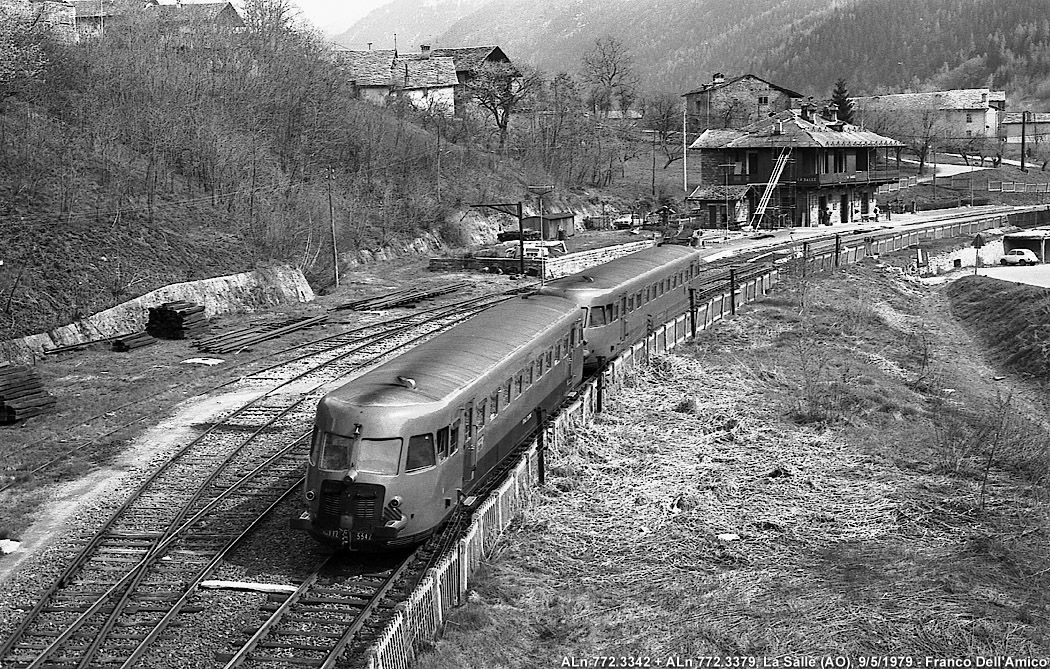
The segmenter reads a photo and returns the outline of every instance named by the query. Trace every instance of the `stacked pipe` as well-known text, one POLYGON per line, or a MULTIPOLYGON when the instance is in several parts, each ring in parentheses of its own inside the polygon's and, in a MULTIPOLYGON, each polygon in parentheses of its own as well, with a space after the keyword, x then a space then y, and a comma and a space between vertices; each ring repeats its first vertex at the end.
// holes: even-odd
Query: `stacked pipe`
POLYGON ((0 424, 5 425, 44 413, 54 407, 56 399, 44 390, 42 382, 36 372, 30 367, 0 363, 0 424))
POLYGON ((132 350, 156 343, 157 339, 146 332, 140 332, 118 337, 112 340, 112 350, 116 352, 128 352, 132 350))
POLYGON ((149 317, 146 327, 146 332, 154 337, 164 339, 184 339, 196 337, 203 333, 207 327, 207 322, 204 316, 204 307, 191 302, 181 301, 163 303, 158 307, 149 307, 149 317))

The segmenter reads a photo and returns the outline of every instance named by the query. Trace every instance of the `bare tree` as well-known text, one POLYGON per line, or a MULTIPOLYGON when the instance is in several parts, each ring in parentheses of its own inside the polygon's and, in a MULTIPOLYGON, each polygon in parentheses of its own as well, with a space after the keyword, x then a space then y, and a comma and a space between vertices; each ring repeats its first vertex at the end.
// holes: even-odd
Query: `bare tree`
POLYGON ((625 112, 630 109, 636 99, 639 79, 634 67, 633 58, 621 41, 611 36, 597 38, 591 49, 583 55, 583 78, 591 87, 591 101, 596 110, 607 113, 615 107, 625 112))
POLYGON ((524 69, 520 71, 508 63, 487 63, 478 69, 474 76, 466 85, 475 103, 491 115, 499 134, 499 146, 502 150, 505 146, 511 118, 516 109, 535 91, 539 78, 535 71, 524 69))
POLYGON ((665 157, 664 169, 682 157, 682 148, 680 138, 682 113, 683 109, 681 99, 677 94, 666 92, 659 92, 645 98, 643 120, 644 127, 656 134, 656 140, 665 157))
POLYGON ((938 138, 945 135, 943 122, 935 109, 929 109, 885 110, 867 110, 864 115, 866 126, 874 132, 900 140, 919 160, 919 175, 924 174, 928 156, 938 146, 938 138))

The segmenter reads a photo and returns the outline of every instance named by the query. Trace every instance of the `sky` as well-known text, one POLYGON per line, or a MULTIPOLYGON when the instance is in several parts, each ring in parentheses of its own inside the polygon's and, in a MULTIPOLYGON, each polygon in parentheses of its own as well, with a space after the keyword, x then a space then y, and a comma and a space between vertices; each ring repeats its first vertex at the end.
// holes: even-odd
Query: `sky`
POLYGON ((292 0, 302 11, 305 17, 318 27, 327 32, 340 33, 345 31, 355 22, 377 7, 388 3, 392 0, 292 0))

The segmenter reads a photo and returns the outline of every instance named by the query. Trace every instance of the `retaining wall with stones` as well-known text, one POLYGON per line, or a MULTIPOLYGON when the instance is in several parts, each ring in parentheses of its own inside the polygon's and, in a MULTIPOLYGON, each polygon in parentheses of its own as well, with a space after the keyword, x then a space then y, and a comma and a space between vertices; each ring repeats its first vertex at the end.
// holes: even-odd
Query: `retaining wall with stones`
MULTIPOLYGON (((649 239, 630 243, 573 253, 546 259, 525 259, 526 274, 538 276, 541 272, 547 280, 572 274, 583 270, 654 246, 656 240, 649 239)), ((470 257, 468 258, 431 258, 428 267, 429 271, 463 271, 498 272, 504 274, 520 274, 521 263, 518 257, 470 257)))
POLYGON ((207 318, 229 313, 252 312, 287 303, 310 302, 315 295, 300 270, 287 267, 275 267, 232 275, 169 285, 155 290, 129 301, 48 332, 0 343, 0 360, 25 363, 32 363, 45 349, 88 342, 143 330, 148 319, 148 307, 171 301, 184 300, 202 305, 207 318))

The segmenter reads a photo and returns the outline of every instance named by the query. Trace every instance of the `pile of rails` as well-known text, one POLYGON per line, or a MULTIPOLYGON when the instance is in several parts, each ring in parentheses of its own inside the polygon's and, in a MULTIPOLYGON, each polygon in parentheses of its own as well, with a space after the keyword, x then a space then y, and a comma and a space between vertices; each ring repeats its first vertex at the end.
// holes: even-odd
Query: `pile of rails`
POLYGON ((149 307, 149 317, 146 327, 146 332, 153 337, 164 339, 186 339, 198 337, 207 329, 208 325, 204 315, 204 307, 191 302, 182 301, 164 303, 158 307, 149 307))
POLYGON ((466 282, 459 282, 435 288, 427 289, 420 289, 412 288, 395 291, 387 294, 353 301, 334 307, 334 310, 373 310, 386 309, 413 304, 423 300, 457 291, 470 285, 466 282))
POLYGON ((0 363, 0 425, 5 425, 47 412, 55 406, 56 398, 46 392, 37 373, 31 367, 0 363))
POLYGON ((275 323, 265 324, 239 328, 201 339, 194 344, 201 352, 215 354, 222 354, 244 350, 261 342, 280 337, 291 332, 320 324, 327 321, 327 315, 312 317, 297 317, 275 323))

